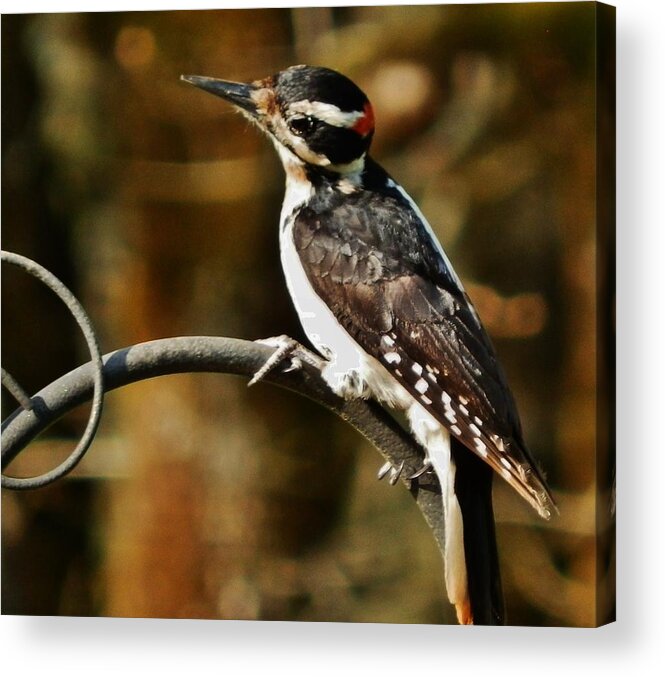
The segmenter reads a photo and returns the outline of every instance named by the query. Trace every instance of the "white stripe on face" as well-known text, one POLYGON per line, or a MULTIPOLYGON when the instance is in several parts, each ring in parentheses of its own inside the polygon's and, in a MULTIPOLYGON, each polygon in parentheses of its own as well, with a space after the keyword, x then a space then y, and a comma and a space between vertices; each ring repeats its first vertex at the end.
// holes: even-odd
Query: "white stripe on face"
POLYGON ((365 115, 364 111, 359 111, 345 112, 333 104, 315 101, 303 100, 290 104, 287 110, 287 118, 291 116, 300 114, 313 117, 332 126, 343 128, 351 128, 365 115))

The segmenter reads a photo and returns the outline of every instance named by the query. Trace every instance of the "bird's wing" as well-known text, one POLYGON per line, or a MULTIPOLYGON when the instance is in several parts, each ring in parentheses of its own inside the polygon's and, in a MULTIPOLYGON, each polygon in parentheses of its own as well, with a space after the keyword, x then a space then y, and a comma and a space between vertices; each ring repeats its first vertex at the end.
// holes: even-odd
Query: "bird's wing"
POLYGON ((305 208, 294 218, 293 240, 310 283, 319 297, 328 305, 342 326, 366 352, 377 359, 397 381, 466 447, 483 459, 547 519, 556 508, 544 480, 524 444, 516 406, 490 341, 466 295, 416 215, 398 200, 375 199, 371 193, 345 197, 345 201, 322 208, 305 208))

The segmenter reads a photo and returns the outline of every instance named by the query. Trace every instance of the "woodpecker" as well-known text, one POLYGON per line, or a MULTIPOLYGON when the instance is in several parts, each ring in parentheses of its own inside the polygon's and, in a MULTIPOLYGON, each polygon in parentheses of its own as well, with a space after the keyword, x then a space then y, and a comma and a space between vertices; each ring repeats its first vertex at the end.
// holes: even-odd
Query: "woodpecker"
POLYGON ((412 434, 424 451, 423 470, 434 470, 441 486, 445 527, 444 562, 446 590, 461 624, 506 624, 492 503, 493 474, 500 475, 547 520, 556 509, 552 494, 526 446, 516 406, 492 344, 460 280, 427 221, 407 192, 368 154, 375 127, 374 109, 365 94, 347 77, 328 68, 298 65, 248 84, 201 76, 181 76, 184 80, 233 104, 271 138, 286 172, 286 186, 279 231, 281 260, 289 291, 308 339, 327 361, 322 376, 335 393, 345 398, 371 398, 405 413, 412 434))

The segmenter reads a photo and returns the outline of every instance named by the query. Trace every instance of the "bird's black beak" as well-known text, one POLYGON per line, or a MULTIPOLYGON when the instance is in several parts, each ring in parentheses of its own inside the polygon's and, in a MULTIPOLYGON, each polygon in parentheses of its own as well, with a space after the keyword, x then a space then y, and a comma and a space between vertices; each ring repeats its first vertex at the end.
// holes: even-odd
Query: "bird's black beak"
POLYGON ((260 89, 258 85, 233 82, 204 76, 188 75, 181 75, 181 80, 189 83, 205 91, 220 97, 231 103, 254 117, 258 116, 257 106, 253 95, 260 89))

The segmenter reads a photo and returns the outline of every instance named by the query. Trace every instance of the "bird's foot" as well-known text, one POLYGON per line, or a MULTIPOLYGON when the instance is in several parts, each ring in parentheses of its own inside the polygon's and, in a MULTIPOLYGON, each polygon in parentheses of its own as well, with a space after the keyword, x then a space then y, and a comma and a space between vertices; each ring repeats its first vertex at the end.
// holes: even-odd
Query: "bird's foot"
POLYGON ((414 473, 407 478, 409 480, 414 480, 420 478, 423 474, 429 473, 433 471, 433 466, 430 460, 426 457, 423 461, 423 466, 414 473))
MULTIPOLYGON (((405 465, 405 461, 402 461, 397 467, 388 461, 380 468, 377 474, 377 479, 382 481, 389 473, 389 483, 394 486, 400 478, 404 470, 405 465)), ((433 470, 433 466, 431 462, 428 458, 425 458, 421 467, 417 471, 406 478, 409 482, 415 480, 427 473, 431 473, 433 470)))
POLYGON ((404 469, 405 463, 406 462, 402 461, 399 466, 395 466, 390 462, 388 461, 380 468, 377 474, 377 479, 382 480, 389 472, 390 474, 389 481, 390 485, 395 485, 399 479, 404 469))
POLYGON ((286 372, 293 371, 302 367, 303 360, 308 361, 306 352, 300 351, 299 356, 294 353, 299 349, 300 345, 294 338, 284 335, 263 339, 258 340, 255 342, 275 348, 275 350, 251 379, 248 383, 248 387, 254 385, 259 382, 278 365, 287 359, 291 360, 289 366, 282 371, 286 372))
POLYGON ((340 397, 348 401, 359 399, 367 399, 371 394, 370 390, 358 367, 345 368, 334 359, 327 363, 322 372, 322 376, 333 392, 340 397))

